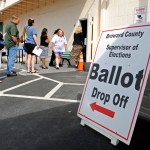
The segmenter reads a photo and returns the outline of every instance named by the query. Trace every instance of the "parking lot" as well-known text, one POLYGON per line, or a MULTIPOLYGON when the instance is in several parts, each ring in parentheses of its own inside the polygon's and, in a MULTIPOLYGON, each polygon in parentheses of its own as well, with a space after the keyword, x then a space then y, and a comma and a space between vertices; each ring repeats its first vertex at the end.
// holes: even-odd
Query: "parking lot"
POLYGON ((84 127, 79 124, 81 120, 77 115, 77 111, 79 104, 86 79, 88 72, 85 71, 81 72, 77 71, 74 67, 63 66, 58 70, 50 66, 48 70, 43 70, 39 68, 39 65, 37 65, 39 72, 38 74, 27 74, 25 70, 23 65, 17 63, 15 69, 19 75, 15 77, 6 78, 6 65, 4 65, 0 71, 0 76, 3 80, 3 83, 0 83, 0 150, 61 150, 59 149, 66 150, 132 150, 141 149, 146 150, 149 145, 149 130, 150 122, 146 119, 139 116, 137 121, 131 142, 129 146, 121 142, 117 146, 113 146, 110 142, 110 140, 92 129, 86 126, 84 127))

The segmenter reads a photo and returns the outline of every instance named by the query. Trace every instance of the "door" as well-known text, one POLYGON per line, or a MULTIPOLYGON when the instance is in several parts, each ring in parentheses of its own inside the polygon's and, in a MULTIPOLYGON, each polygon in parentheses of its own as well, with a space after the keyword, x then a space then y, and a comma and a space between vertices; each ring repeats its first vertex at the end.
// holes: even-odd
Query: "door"
POLYGON ((86 60, 89 62, 91 62, 93 58, 94 53, 93 48, 93 29, 94 29, 93 25, 94 17, 93 17, 89 15, 88 15, 87 30, 87 44, 86 48, 87 46, 86 60))
POLYGON ((3 32, 3 22, 0 22, 0 32, 4 33, 3 32))
POLYGON ((83 19, 85 20, 80 20, 80 22, 82 29, 84 41, 83 55, 84 62, 86 62, 86 58, 87 50, 86 45, 87 47, 87 19, 83 19))

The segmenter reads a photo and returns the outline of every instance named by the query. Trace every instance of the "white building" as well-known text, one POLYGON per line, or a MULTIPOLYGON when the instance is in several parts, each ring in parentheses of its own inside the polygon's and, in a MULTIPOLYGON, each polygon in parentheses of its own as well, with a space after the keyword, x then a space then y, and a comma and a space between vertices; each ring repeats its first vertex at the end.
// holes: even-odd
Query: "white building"
POLYGON ((68 41, 68 49, 72 48, 73 33, 75 28, 78 24, 82 24, 85 41, 86 49, 86 62, 90 62, 92 60, 96 47, 98 37, 101 31, 106 29, 133 24, 139 19, 141 19, 137 17, 142 17, 142 23, 143 22, 150 22, 150 0, 0 0, 0 19, 1 25, 0 30, 4 30, 6 24, 9 20, 13 14, 17 15, 21 18, 21 22, 18 26, 20 33, 22 32, 24 26, 27 22, 28 18, 32 17, 35 21, 35 26, 38 32, 38 40, 41 32, 44 27, 48 28, 49 32, 49 36, 51 37, 55 29, 60 28, 64 31, 68 41), (137 11, 143 14, 137 14, 136 10, 137 11))

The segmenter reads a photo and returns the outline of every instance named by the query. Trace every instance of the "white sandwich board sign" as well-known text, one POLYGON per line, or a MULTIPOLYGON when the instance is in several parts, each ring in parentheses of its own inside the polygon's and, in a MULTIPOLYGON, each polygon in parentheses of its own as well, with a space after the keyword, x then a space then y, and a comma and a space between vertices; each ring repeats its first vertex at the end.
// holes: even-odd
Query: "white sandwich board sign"
POLYGON ((129 145, 130 143, 133 132, 139 111, 147 80, 150 69, 150 24, 143 24, 141 25, 134 25, 103 31, 99 39, 93 61, 91 64, 88 76, 86 82, 77 114, 82 120, 86 124, 108 137, 116 139, 121 141, 129 145))

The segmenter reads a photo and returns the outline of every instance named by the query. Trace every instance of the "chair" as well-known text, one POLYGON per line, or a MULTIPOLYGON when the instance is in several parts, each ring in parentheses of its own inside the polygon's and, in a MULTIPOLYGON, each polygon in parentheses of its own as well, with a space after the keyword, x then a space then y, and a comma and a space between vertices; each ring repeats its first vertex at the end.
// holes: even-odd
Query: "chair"
POLYGON ((63 53, 61 57, 62 61, 62 67, 63 65, 64 60, 67 60, 69 67, 71 65, 70 60, 70 55, 71 51, 68 50, 64 52, 63 53))

